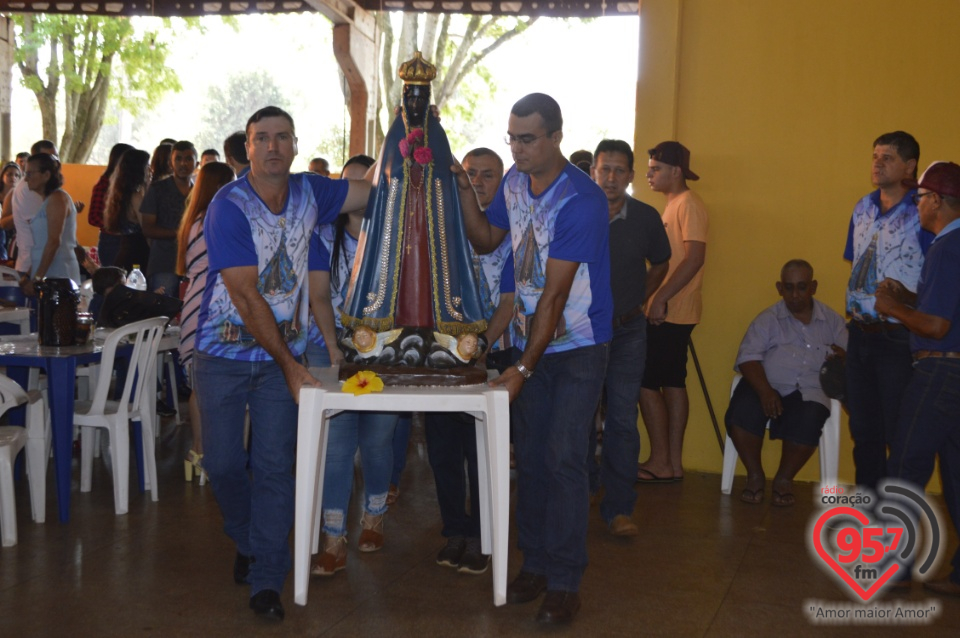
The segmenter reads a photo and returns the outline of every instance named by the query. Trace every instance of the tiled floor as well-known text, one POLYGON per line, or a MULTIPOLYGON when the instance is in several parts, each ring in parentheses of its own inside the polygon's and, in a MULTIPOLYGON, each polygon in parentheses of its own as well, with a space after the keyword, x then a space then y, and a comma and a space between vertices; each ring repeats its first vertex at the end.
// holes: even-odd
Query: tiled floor
MULTIPOLYGON (((353 636, 504 636, 540 633, 601 636, 843 636, 869 632, 870 636, 955 635, 960 629, 960 599, 937 599, 920 588, 884 600, 928 601, 937 607, 940 618, 930 626, 812 626, 803 614, 806 599, 846 604, 848 598, 810 559, 803 540, 812 509, 812 490, 798 490, 798 506, 784 510, 765 504, 748 505, 719 493, 719 475, 690 473, 681 484, 640 486, 636 519, 642 534, 630 540, 610 536, 593 508, 589 533, 590 564, 582 586, 583 609, 571 628, 541 628, 533 620, 538 603, 497 608, 492 605, 491 573, 472 577, 435 565, 434 557, 443 544, 430 467, 426 461, 421 430, 414 429, 399 501, 388 514, 384 551, 362 555, 351 545, 347 570, 329 579, 311 582, 307 607, 292 604, 292 574, 282 597, 288 614, 283 625, 264 624, 247 607, 247 589, 232 582, 233 547, 220 530, 221 520, 210 487, 184 483, 181 460, 189 442, 189 427, 178 428, 166 419, 159 448, 160 502, 154 503, 133 488, 128 516, 114 516, 109 473, 98 462, 92 494, 78 493, 79 468, 75 467, 72 519, 68 525, 57 524, 52 490, 45 525, 31 523, 26 482, 17 485, 20 543, 0 551, 0 636, 237 636, 258 635, 353 636)), ((351 509, 353 544, 358 535, 359 513, 351 509)), ((519 555, 511 549, 510 575, 518 569, 519 555)), ((958 543, 951 531, 949 551, 958 543)), ((738 478, 733 493, 738 494, 743 480, 738 478)))

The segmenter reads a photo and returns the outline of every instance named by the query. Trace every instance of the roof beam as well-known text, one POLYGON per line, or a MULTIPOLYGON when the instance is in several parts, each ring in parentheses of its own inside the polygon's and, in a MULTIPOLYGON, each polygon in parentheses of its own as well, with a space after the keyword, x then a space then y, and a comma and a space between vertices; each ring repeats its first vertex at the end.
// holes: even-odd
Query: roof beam
POLYGON ((49 0, 0 0, 0 12, 15 13, 52 13, 127 16, 192 17, 210 15, 233 15, 257 13, 293 13, 315 11, 324 14, 336 24, 350 23, 357 19, 358 8, 368 11, 406 11, 439 13, 574 17, 595 17, 609 15, 638 15, 640 0, 363 0, 129 0, 125 1, 113 0, 65 1, 49 0))

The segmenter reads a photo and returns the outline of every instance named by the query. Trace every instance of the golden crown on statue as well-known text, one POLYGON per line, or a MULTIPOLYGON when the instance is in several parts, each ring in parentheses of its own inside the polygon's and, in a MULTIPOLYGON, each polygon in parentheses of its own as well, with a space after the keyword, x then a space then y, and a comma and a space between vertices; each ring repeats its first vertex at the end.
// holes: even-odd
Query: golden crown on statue
POLYGON ((437 68, 422 58, 421 52, 416 51, 413 58, 401 64, 399 68, 398 74, 400 78, 405 84, 428 85, 437 76, 437 68))

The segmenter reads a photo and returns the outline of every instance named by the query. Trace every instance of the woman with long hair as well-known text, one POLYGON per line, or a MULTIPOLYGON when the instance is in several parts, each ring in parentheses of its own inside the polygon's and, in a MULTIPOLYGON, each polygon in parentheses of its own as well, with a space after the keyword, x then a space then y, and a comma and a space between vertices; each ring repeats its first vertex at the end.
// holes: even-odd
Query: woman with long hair
MULTIPOLYGON (((354 459, 359 449, 363 476, 361 528, 358 545, 361 552, 375 552, 384 545, 384 518, 389 504, 387 500, 393 462, 393 437, 398 417, 397 413, 344 411, 330 420, 323 494, 323 546, 311 569, 312 575, 329 577, 346 568, 347 546, 347 513, 353 489, 354 459)), ((364 212, 363 208, 339 215, 335 223, 318 227, 316 233, 325 252, 330 255, 329 272, 321 270, 311 274, 311 286, 315 281, 320 284, 327 307, 319 316, 327 325, 317 325, 311 316, 306 356, 311 367, 324 367, 338 363, 342 356, 337 344, 338 333, 343 329, 338 320, 349 285, 350 274, 355 258, 364 212)), ((374 159, 364 156, 357 156, 349 160, 343 169, 341 179, 362 179, 374 159)))
MULTIPOLYGON (((0 260, 5 261, 11 256, 15 228, 12 213, 12 206, 9 206, 0 211, 0 260)), ((0 173, 0 202, 5 201, 8 194, 12 193, 13 189, 23 176, 20 167, 16 162, 10 162, 5 165, 0 173)))
POLYGON ((120 267, 129 272, 136 265, 146 265, 149 258, 149 246, 142 232, 139 217, 139 207, 152 180, 152 173, 149 165, 150 155, 145 151, 133 149, 124 152, 110 180, 104 215, 104 228, 107 232, 121 235, 120 247, 113 265, 120 267))
POLYGON ((134 149, 130 144, 118 143, 111 148, 107 166, 104 172, 93 189, 87 219, 89 224, 100 229, 98 248, 99 261, 101 266, 113 266, 121 243, 121 236, 103 230, 104 222, 104 215, 111 177, 115 171, 123 154, 134 149))
POLYGON ((159 181, 171 175, 173 171, 171 163, 171 158, 173 147, 173 143, 161 143, 154 151, 150 162, 150 166, 153 172, 153 177, 154 181, 159 181))
MULTIPOLYGON (((181 324, 179 354, 181 363, 184 367, 189 385, 193 389, 192 359, 201 299, 204 291, 208 264, 203 228, 207 208, 219 189, 236 178, 234 172, 229 165, 219 162, 209 162, 201 167, 188 199, 187 205, 178 232, 177 274, 187 277, 188 286, 184 295, 184 304, 181 311, 181 324)), ((203 453, 200 414, 196 392, 192 392, 189 399, 190 424, 193 429, 193 446, 185 461, 185 479, 191 482, 194 472, 199 476, 201 486, 205 483, 206 477, 201 465, 203 453)))
POLYGON ((63 180, 60 163, 56 157, 46 153, 37 153, 28 159, 25 177, 29 188, 44 198, 37 215, 28 221, 35 241, 31 251, 31 261, 32 265, 31 280, 26 282, 23 287, 25 294, 32 296, 34 292, 32 282, 45 277, 68 278, 80 285, 80 269, 74 250, 77 244, 76 235, 76 224, 77 212, 72 198, 62 189, 63 180))

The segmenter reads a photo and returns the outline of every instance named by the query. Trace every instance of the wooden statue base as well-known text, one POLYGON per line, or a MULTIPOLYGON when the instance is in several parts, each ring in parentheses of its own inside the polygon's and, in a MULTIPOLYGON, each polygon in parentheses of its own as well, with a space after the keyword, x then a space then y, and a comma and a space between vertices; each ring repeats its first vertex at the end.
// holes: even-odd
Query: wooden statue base
POLYGON ((444 369, 421 367, 399 366, 389 366, 373 364, 341 363, 339 369, 339 380, 343 381, 364 370, 376 373, 386 386, 444 386, 449 387, 481 384, 487 382, 487 371, 483 368, 472 366, 444 369))

